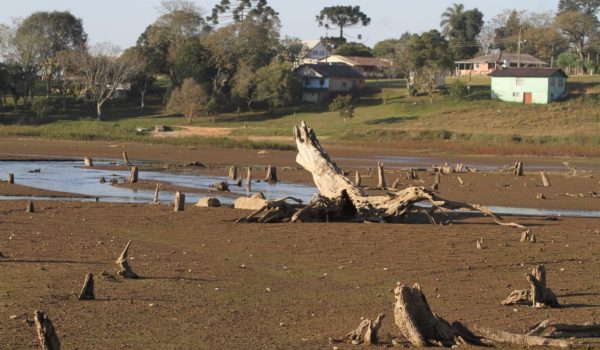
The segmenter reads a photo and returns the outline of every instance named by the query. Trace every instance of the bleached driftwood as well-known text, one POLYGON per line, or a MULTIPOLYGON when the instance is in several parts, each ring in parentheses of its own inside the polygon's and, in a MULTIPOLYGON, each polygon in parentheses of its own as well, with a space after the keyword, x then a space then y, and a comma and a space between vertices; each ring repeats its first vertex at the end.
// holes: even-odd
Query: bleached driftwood
POLYGON ((418 179, 418 177, 414 169, 413 168, 409 168, 411 169, 407 170, 406 179, 413 180, 418 179))
POLYGON ((160 184, 158 183, 157 182, 154 194, 153 203, 155 204, 159 204, 159 198, 160 184))
POLYGON ((600 323, 592 323, 576 324, 552 322, 547 319, 530 327, 529 330, 528 335, 549 337, 556 338, 596 338, 600 337, 600 323))
POLYGON ((95 299, 94 290, 94 285, 93 274, 89 272, 86 276, 82 290, 79 296, 79 300, 93 300, 95 299))
POLYGON ((546 173, 542 170, 540 173, 542 179, 543 185, 543 187, 551 187, 551 184, 546 173))
POLYGON ((517 290, 513 291, 506 299, 501 302, 503 305, 524 304, 530 305, 535 308, 550 307, 558 307, 559 303, 555 295, 550 288, 547 287, 545 266, 539 265, 533 269, 531 273, 526 276, 530 284, 530 289, 517 290))
POLYGON ((560 348, 570 348, 573 344, 569 341, 529 335, 523 334, 512 333, 500 330, 495 330, 485 327, 480 326, 473 329, 485 338, 495 342, 515 344, 525 346, 546 346, 560 348))
POLYGON ((246 191, 249 192, 251 191, 252 173, 252 168, 250 167, 247 168, 246 185, 246 191))
POLYGON ((385 190, 386 188, 386 183, 385 179, 384 166, 383 162, 378 162, 377 164, 377 168, 378 180, 377 189, 385 190))
POLYGON ((121 254, 118 258, 115 263, 121 268, 117 273, 118 275, 128 279, 136 279, 140 277, 134 272, 132 270, 128 262, 128 252, 130 245, 132 241, 130 240, 125 247, 121 254))
POLYGON ((56 333, 52 322, 42 311, 36 310, 34 313, 34 321, 36 329, 37 336, 42 350, 60 350, 60 341, 56 333))
POLYGON ((361 186, 362 180, 360 173, 359 173, 357 169, 355 172, 355 185, 359 187, 361 186))
POLYGON ((345 335, 344 339, 354 344, 359 344, 364 343, 369 345, 374 344, 378 344, 378 332, 380 328, 382 322, 385 317, 384 313, 380 313, 375 320, 367 318, 362 319, 357 328, 351 332, 345 335))
POLYGON ((244 222, 250 222, 267 223, 287 221, 291 220, 292 216, 302 204, 302 200, 291 197, 287 197, 279 200, 265 200, 258 198, 251 198, 257 201, 265 201, 263 206, 247 216, 241 218, 236 221, 237 223, 244 222), (296 202, 298 204, 293 204, 287 203, 288 200, 296 202))

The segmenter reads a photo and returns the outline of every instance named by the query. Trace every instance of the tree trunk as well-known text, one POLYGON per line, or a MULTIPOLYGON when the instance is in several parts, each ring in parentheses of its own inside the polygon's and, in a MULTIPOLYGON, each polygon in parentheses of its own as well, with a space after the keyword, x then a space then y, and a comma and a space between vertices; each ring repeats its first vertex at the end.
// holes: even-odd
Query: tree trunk
POLYGON ((559 306, 559 303, 555 295, 552 290, 547 287, 546 280, 546 273, 544 265, 539 265, 533 269, 532 273, 527 275, 528 280, 531 284, 531 289, 532 303, 534 308, 553 307, 559 306))
POLYGON ((153 201, 154 204, 159 204, 159 195, 160 185, 158 182, 156 185, 153 201))
POLYGON ((141 92, 141 99, 140 108, 143 109, 145 108, 145 92, 143 89, 141 92))
POLYGON ((355 185, 359 187, 361 186, 362 179, 360 174, 357 169, 355 172, 355 185))
POLYGON ((127 166, 131 166, 132 164, 128 158, 127 152, 123 152, 122 155, 124 163, 127 166))
POLYGON ((36 310, 34 313, 34 321, 36 328, 37 336, 42 350, 60 350, 60 342, 58 337, 55 332, 52 322, 43 312, 36 310))
POLYGON ((34 205, 32 201, 29 201, 26 208, 26 212, 29 213, 34 213, 35 211, 34 205))
POLYGON ((523 166, 523 162, 521 161, 517 161, 514 166, 513 171, 515 176, 523 176, 524 172, 523 166))
POLYGON ((237 175, 238 171, 237 170, 237 166, 234 165, 230 167, 228 173, 228 179, 231 180, 235 180, 237 179, 237 175))
POLYGON ((102 108, 103 102, 97 102, 96 106, 97 112, 97 120, 100 121, 102 120, 102 108))

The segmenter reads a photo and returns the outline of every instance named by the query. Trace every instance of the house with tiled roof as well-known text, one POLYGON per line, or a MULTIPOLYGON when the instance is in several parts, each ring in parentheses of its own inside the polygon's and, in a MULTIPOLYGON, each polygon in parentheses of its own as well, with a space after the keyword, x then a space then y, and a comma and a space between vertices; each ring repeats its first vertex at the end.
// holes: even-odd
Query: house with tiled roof
POLYGON ((295 74, 300 78, 302 86, 302 100, 310 102, 317 103, 330 99, 334 95, 349 93, 355 90, 360 90, 364 88, 365 82, 365 77, 358 71, 352 67, 344 64, 303 64, 295 70, 295 74))
POLYGON ((565 72, 557 68, 508 68, 494 71, 490 74, 491 80, 491 95, 493 99, 498 99, 503 101, 530 104, 546 104, 551 101, 560 99, 566 97, 566 84, 568 76, 565 72))
POLYGON ((303 54, 301 58, 302 63, 316 63, 320 60, 326 57, 330 54, 329 50, 326 44, 321 40, 302 40, 303 48, 303 54))
POLYGON ((383 78, 389 76, 390 70, 394 65, 393 60, 374 57, 346 56, 336 55, 332 55, 319 60, 320 63, 340 63, 348 65, 354 68, 363 74, 367 78, 383 78))
POLYGON ((546 62, 540 60, 532 55, 526 54, 509 53, 500 51, 488 55, 476 57, 471 59, 455 61, 455 72, 456 76, 483 75, 487 75, 498 69, 505 68, 538 68, 548 66, 546 62))

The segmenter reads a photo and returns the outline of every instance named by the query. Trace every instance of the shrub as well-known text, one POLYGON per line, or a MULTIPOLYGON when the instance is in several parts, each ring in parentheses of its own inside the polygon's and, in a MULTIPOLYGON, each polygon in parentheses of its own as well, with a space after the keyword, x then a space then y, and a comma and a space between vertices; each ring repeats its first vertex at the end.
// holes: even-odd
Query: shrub
POLYGON ((54 110, 54 102, 49 99, 44 99, 38 99, 33 101, 31 107, 32 112, 37 116, 39 120, 43 119, 45 117, 49 114, 54 110))
POLYGON ((453 83, 449 85, 448 90, 449 95, 451 99, 456 100, 463 100, 466 96, 468 92, 466 86, 462 81, 458 80, 457 80, 453 82, 453 83))
POLYGON ((329 111, 339 112, 339 114, 344 120, 345 125, 347 118, 352 118, 354 115, 354 107, 352 104, 352 95, 339 95, 333 99, 329 106, 329 111))

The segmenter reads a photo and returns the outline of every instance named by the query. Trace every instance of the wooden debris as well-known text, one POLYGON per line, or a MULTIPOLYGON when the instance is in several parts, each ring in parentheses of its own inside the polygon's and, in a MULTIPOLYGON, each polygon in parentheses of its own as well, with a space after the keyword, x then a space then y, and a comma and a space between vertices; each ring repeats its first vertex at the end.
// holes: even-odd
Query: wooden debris
POLYGON ((536 199, 541 200, 547 199, 546 198, 543 193, 539 193, 536 195, 536 199))
POLYGON ((130 183, 137 183, 138 181, 138 168, 137 166, 133 166, 131 169, 131 172, 128 181, 130 183))
POLYGON ((214 184, 214 188, 218 191, 223 192, 230 192, 228 183, 223 181, 224 182, 218 182, 214 184))
POLYGON ((92 167, 94 166, 92 158, 86 156, 84 159, 84 166, 87 167, 92 167))
POLYGON ((129 159, 127 153, 128 152, 123 152, 122 155, 124 163, 124 165, 129 166, 133 165, 132 164, 129 159))
POLYGON ((556 307, 560 305, 555 295, 550 288, 547 287, 545 266, 539 265, 533 269, 531 274, 527 274, 527 278, 530 283, 530 288, 525 290, 514 290, 505 300, 501 302, 503 305, 526 304, 531 305, 535 308, 552 307, 556 307))
POLYGON ((455 168, 454 172, 459 173, 460 173, 464 172, 465 168, 464 170, 464 164, 460 163, 457 163, 455 167, 455 168))
POLYGON ((159 204, 159 198, 160 184, 158 183, 157 182, 156 186, 153 199, 153 203, 155 204, 159 204))
POLYGON ((542 179, 543 185, 543 187, 551 187, 550 181, 549 180, 545 172, 542 170, 540 173, 542 179))
POLYGON ((362 182, 362 179, 360 174, 357 169, 355 172, 355 185, 358 187, 360 187, 362 182))
POLYGON ((60 350, 60 341, 56 333, 52 322, 42 311, 36 310, 34 313, 34 321, 36 328, 37 336, 42 350, 60 350))
POLYGON ((484 244, 483 238, 480 238, 480 239, 476 241, 476 246, 477 250, 481 250, 487 248, 484 244))
POLYGON ((234 165, 229 168, 228 175, 228 179, 233 181, 237 179, 238 171, 237 166, 234 165))
POLYGON ((401 333, 413 346, 420 347, 439 346, 450 347, 464 343, 477 345, 481 345, 481 338, 476 336, 472 333, 463 325, 458 322, 450 323, 432 312, 424 295, 418 283, 411 287, 402 284, 394 290, 396 300, 394 312, 395 323, 399 328, 401 333))
POLYGON ((526 230, 522 232, 520 241, 523 242, 527 242, 536 243, 536 235, 529 229, 526 230))
POLYGON ((564 194, 567 196, 577 198, 600 198, 600 194, 599 194, 596 192, 587 192, 583 193, 575 194, 568 193, 564 194))
MULTIPOLYGON (((288 197, 278 200, 264 200, 265 204, 254 212, 247 216, 236 220, 236 223, 245 222, 269 223, 276 222, 289 221, 302 203, 302 200, 292 197, 288 197), (290 204, 285 201, 290 200, 295 202, 298 204, 290 204)), ((258 201, 258 198, 252 198, 258 201)))
POLYGON ((79 300, 93 300, 95 299, 94 290, 94 285, 93 274, 89 272, 86 276, 82 290, 79 296, 79 300))
POLYGON ((268 164, 267 173, 265 179, 266 182, 271 183, 275 183, 279 181, 277 175, 277 168, 273 166, 269 165, 268 164))
POLYGON ((7 180, 8 184, 14 184, 14 174, 12 173, 8 173, 7 180))
POLYGON ((204 208, 211 207, 220 207, 221 205, 220 201, 216 198, 212 197, 203 197, 205 198, 200 198, 195 206, 198 207, 206 207, 204 208))
POLYGON ((400 178, 398 176, 393 183, 391 187, 391 189, 399 189, 401 184, 400 182, 400 178))
POLYGON ((481 334, 484 338, 501 343, 510 343, 529 347, 530 346, 546 346, 560 348, 569 348, 573 345, 569 341, 521 334, 512 333, 500 330, 493 330, 486 327, 475 327, 474 330, 481 334))
POLYGON ((596 323, 573 324, 552 322, 548 319, 547 319, 529 328, 529 332, 527 334, 531 336, 540 336, 556 338, 596 338, 600 337, 600 324, 596 323))
POLYGON ((351 332, 345 335, 344 339, 349 342, 355 345, 363 343, 370 345, 374 345, 378 344, 379 339, 377 334, 380 328, 382 321, 385 317, 384 313, 380 313, 375 320, 369 319, 368 318, 362 319, 357 328, 351 332))
POLYGON ((239 177, 236 182, 236 186, 239 187, 243 186, 242 185, 242 179, 243 178, 239 177))
POLYGON ((446 162, 440 169, 440 170, 443 175, 447 175, 453 173, 454 171, 450 165, 446 162))
POLYGON ((386 188, 386 184, 384 170, 384 166, 383 162, 378 162, 377 164, 377 168, 378 180, 377 189, 385 190, 386 188))
POLYGON ((461 186, 465 185, 464 184, 464 181, 462 180, 460 176, 458 176, 457 179, 461 186))
POLYGON ((439 190, 439 187, 441 180, 440 172, 436 172, 435 175, 435 180, 432 186, 431 187, 432 190, 435 191, 439 190))
POLYGON ((253 198, 266 199, 265 195, 261 192, 257 192, 255 193, 250 197, 253 198))
POLYGON ((413 180, 419 179, 418 178, 418 177, 415 170, 413 168, 409 168, 411 169, 407 170, 406 179, 413 180))
POLYGON ((246 185, 246 191, 249 192, 251 191, 252 173, 252 168, 250 167, 247 168, 246 185))
POLYGON ((524 174, 523 162, 521 161, 517 161, 514 166, 513 168, 513 172, 515 176, 523 176, 524 174))
POLYGON ((26 212, 29 213, 34 213, 35 211, 34 205, 32 201, 29 201, 26 208, 26 212))
POLYGON ((132 241, 130 240, 125 247, 123 251, 116 261, 116 264, 121 268, 117 273, 117 275, 121 276, 127 279, 136 279, 140 277, 133 271, 128 263, 128 252, 130 245, 132 241))
POLYGON ((515 290, 509 294, 509 296, 500 303, 503 305, 509 305, 526 304, 531 305, 531 290, 529 289, 524 289, 522 290, 515 290))
POLYGON ((577 176, 577 170, 575 166, 572 163, 568 162, 563 162, 562 164, 568 169, 570 170, 571 174, 571 176, 577 176))
POLYGON ((180 191, 176 191, 175 195, 174 204, 174 211, 177 212, 184 211, 185 209, 185 194, 181 193, 180 191))

